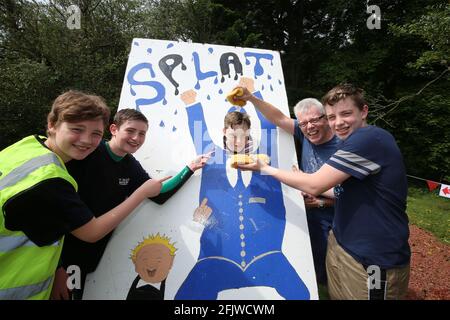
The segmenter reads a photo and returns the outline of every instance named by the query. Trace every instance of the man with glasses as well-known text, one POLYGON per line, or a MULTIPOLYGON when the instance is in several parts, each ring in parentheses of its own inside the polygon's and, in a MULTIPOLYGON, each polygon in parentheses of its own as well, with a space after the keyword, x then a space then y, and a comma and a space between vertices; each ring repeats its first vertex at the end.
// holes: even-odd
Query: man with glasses
MULTIPOLYGON (((302 154, 300 164, 301 170, 308 173, 316 172, 336 151, 338 140, 331 130, 326 119, 324 107, 317 99, 311 98, 304 99, 298 102, 294 108, 294 113, 298 119, 292 119, 285 115, 278 109, 269 103, 262 100, 250 93, 249 88, 242 87, 243 95, 238 97, 239 99, 251 102, 268 120, 288 133, 294 135, 302 143, 302 154)), ((327 279, 325 262, 328 234, 331 229, 334 215, 334 199, 322 196, 314 196, 310 194, 302 192, 305 203, 309 231, 315 268, 317 281, 321 285, 327 285, 327 279)))

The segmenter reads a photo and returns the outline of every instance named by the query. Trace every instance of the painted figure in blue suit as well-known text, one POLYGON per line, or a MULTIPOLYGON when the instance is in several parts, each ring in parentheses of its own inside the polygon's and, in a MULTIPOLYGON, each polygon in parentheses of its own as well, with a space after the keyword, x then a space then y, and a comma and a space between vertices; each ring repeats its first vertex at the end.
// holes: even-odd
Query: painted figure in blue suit
MULTIPOLYGON (((225 117, 224 140, 224 147, 215 145, 215 157, 211 158, 208 165, 203 169, 199 199, 204 207, 207 200, 210 214, 207 219, 200 241, 200 252, 197 262, 177 292, 175 299, 190 299, 215 300, 222 290, 261 286, 274 288, 284 299, 310 299, 309 290, 282 252, 282 245, 285 228, 285 207, 280 183, 271 177, 256 172, 251 174, 230 167, 230 156, 237 152, 243 152, 249 140, 250 119, 245 113, 231 112, 225 117)), ((191 90, 182 95, 182 99, 187 105, 190 132, 195 144, 197 153, 211 149, 214 145, 209 137, 201 103, 195 103, 195 92, 191 90), (201 128, 201 140, 197 142, 199 132, 193 133, 201 128)), ((272 151, 272 143, 276 145, 277 137, 276 128, 258 112, 262 130, 261 143, 257 151, 271 156, 272 165, 277 165, 277 150, 272 151)))

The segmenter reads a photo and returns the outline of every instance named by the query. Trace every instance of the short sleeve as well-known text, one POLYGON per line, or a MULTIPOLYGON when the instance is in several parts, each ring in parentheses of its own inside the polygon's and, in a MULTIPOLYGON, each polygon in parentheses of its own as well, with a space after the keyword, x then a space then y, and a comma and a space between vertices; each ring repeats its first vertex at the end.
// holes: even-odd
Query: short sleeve
POLYGON ((330 158, 327 162, 327 164, 360 180, 377 173, 381 170, 381 165, 377 159, 377 152, 382 152, 378 146, 378 139, 374 136, 374 132, 368 128, 362 128, 357 130, 339 145, 337 150, 330 158))
POLYGON ((129 196, 144 183, 149 179, 151 178, 144 168, 142 166, 132 155, 127 155, 128 159, 127 158, 128 163, 127 165, 129 168, 130 180, 131 178, 130 188, 128 196, 129 196))
POLYGON ((300 140, 298 141, 302 141, 304 137, 303 133, 300 128, 299 125, 298 121, 296 118, 294 121, 294 137, 298 139, 300 140))
POLYGON ((45 180, 37 186, 23 193, 11 200, 6 204, 4 209, 5 215, 5 227, 10 230, 15 231, 21 231, 25 233, 27 237, 39 246, 49 245, 60 239, 63 235, 67 234, 89 222, 93 218, 93 214, 89 209, 81 200, 72 185, 64 179, 58 178, 45 180))

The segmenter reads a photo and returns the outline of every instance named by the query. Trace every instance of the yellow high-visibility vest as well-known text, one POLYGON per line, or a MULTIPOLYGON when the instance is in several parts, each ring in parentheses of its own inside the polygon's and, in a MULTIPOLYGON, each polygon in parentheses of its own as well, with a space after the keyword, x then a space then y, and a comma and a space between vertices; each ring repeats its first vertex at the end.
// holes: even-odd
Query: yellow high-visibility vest
MULTIPOLYGON (((37 136, 29 136, 8 147, 0 152, 0 206, 1 210, 0 219, 0 300, 25 299, 48 299, 51 292, 55 270, 56 270, 62 249, 63 237, 53 244, 39 247, 34 243, 21 231, 12 231, 5 228, 4 213, 5 204, 19 194, 35 187, 44 180, 55 178, 61 178, 71 183, 76 191, 77 185, 74 179, 69 175, 63 161, 54 153, 45 147, 37 140, 37 136)), ((39 204, 36 202, 36 214, 39 214, 39 204)))

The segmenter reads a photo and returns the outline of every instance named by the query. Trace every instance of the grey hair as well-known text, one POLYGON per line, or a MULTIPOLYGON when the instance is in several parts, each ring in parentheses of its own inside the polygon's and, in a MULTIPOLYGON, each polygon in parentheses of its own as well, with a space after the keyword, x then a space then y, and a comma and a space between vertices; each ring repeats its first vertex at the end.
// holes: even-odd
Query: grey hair
POLYGON ((298 118, 298 114, 300 114, 304 112, 309 110, 312 107, 316 107, 316 108, 322 115, 325 114, 325 110, 321 102, 318 100, 314 98, 305 98, 297 103, 294 108, 294 113, 297 118, 298 118))

